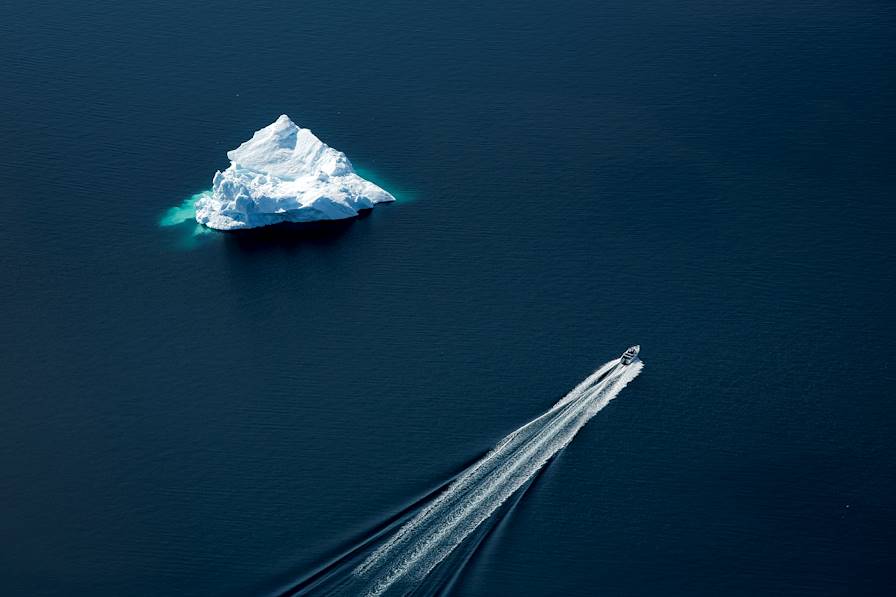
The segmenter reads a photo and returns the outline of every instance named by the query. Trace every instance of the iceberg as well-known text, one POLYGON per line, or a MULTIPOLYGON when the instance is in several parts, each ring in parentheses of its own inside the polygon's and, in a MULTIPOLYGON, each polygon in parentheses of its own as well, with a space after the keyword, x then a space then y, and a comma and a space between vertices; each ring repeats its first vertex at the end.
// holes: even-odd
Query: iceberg
POLYGON ((372 208, 375 204, 396 200, 391 194, 357 174, 345 154, 326 145, 309 130, 298 126, 284 113, 274 123, 255 132, 252 138, 226 154, 231 162, 227 170, 215 172, 212 192, 200 196, 195 205, 197 222, 213 229, 228 230, 252 228, 286 222, 303 222, 349 218, 357 215, 359 210, 372 208))

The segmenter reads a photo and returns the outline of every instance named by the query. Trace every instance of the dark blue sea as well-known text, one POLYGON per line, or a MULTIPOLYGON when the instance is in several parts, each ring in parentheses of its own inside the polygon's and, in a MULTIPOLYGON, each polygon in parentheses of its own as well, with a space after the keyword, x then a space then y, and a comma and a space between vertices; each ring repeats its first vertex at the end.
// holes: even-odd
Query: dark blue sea
POLYGON ((896 7, 885 1, 662 0, 514 2, 143 2, 11 0, 0 10, 0 595, 36 597, 269 596, 284 591, 447 482, 513 430, 542 413, 601 364, 639 343, 645 370, 553 459, 470 557, 447 593, 460 596, 888 595, 896 563, 896 410, 892 357, 896 349, 896 7), (241 233, 205 233, 190 223, 162 226, 167 211, 207 188, 233 148, 285 112, 399 199, 351 221, 241 233))

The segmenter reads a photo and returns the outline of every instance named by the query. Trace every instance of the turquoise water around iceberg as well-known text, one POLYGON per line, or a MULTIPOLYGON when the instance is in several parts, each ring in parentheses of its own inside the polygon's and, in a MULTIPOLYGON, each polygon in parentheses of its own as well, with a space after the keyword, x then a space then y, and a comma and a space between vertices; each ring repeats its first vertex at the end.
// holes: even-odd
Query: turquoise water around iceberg
POLYGON ((163 228, 175 228, 177 233, 175 246, 183 250, 193 250, 200 246, 200 240, 214 235, 217 231, 200 224, 195 220, 195 205, 198 200, 210 194, 212 190, 205 190, 194 194, 182 201, 179 205, 169 208, 159 220, 159 226, 163 228))
POLYGON ((167 227, 176 226, 188 222, 195 222, 195 204, 200 199, 211 194, 211 190, 209 189, 194 194, 177 206, 168 209, 158 222, 161 227, 167 227))
POLYGON ((358 175, 371 182, 390 193, 395 199, 395 204, 401 204, 413 202, 417 198, 413 192, 405 189, 400 185, 391 180, 387 180, 381 175, 370 169, 353 164, 353 168, 358 175))

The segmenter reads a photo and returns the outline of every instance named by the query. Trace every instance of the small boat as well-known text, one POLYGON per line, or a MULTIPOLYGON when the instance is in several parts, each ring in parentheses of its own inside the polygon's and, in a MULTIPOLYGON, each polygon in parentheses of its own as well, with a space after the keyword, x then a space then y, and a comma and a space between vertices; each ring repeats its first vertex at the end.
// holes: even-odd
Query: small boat
POLYGON ((640 345, 634 345, 636 346, 629 347, 621 356, 620 360, 623 365, 629 365, 636 359, 640 349, 640 345))

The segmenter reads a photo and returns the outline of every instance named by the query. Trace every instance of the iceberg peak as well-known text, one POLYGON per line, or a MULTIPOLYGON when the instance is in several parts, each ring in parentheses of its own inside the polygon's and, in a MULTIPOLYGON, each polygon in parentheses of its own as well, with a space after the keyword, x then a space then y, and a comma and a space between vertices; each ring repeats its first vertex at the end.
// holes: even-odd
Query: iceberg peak
POLYGON ((322 173, 331 175, 354 172, 346 155, 331 148, 322 142, 308 129, 299 128, 287 115, 282 115, 274 123, 255 132, 252 138, 227 154, 232 163, 236 167, 285 178, 294 178, 304 175, 322 173))
POLYGON ((274 125, 283 126, 295 126, 295 125, 288 115, 282 113, 275 122, 274 125))
POLYGON ((226 154, 232 164, 224 171, 215 173, 211 194, 197 202, 196 220, 212 228, 227 230, 256 227, 283 222, 301 222, 326 219, 341 219, 357 215, 359 209, 371 208, 376 203, 394 201, 394 197, 379 187, 357 175, 345 154, 326 145, 308 129, 299 127, 284 113, 271 124, 255 132, 252 138, 226 154))

